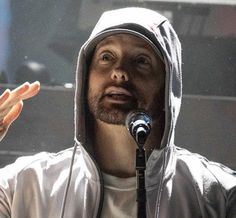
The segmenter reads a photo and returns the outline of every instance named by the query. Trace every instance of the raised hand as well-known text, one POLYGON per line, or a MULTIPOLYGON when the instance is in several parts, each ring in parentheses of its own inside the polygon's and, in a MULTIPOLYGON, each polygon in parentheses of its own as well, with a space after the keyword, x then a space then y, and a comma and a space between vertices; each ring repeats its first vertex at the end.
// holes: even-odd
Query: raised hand
POLYGON ((12 123, 14 121, 17 119, 21 112, 23 107, 23 100, 30 98, 34 96, 39 92, 40 88, 40 83, 36 81, 37 82, 31 83, 27 82, 21 85, 12 91, 8 89, 4 91, 2 95, 0 97, 0 141, 4 137, 9 127, 12 123))

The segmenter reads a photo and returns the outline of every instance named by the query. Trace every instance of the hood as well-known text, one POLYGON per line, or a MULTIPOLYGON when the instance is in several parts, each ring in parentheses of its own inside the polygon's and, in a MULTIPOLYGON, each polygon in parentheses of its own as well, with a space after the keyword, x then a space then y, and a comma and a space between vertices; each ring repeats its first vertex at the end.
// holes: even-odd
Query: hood
POLYGON ((86 124, 86 118, 88 114, 86 95, 87 85, 87 81, 88 63, 91 58, 94 49, 99 42, 106 37, 118 33, 129 33, 140 37, 147 41, 154 49, 164 62, 166 74, 165 83, 165 128, 163 138, 161 144, 161 148, 165 147, 174 142, 174 131, 181 104, 182 90, 181 56, 181 46, 178 38, 170 23, 165 17, 154 11, 148 9, 132 7, 108 11, 102 14, 102 15, 92 32, 89 38, 81 48, 78 59, 76 74, 75 110, 75 140, 84 146, 87 145, 88 127, 86 124))

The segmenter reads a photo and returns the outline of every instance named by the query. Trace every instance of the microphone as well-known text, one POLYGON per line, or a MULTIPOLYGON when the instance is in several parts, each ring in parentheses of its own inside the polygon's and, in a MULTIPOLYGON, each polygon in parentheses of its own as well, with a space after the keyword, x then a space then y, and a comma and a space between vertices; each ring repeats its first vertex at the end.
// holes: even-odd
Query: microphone
POLYGON ((142 146, 140 147, 144 146, 146 140, 151 131, 152 123, 152 118, 145 112, 140 110, 138 111, 132 111, 127 115, 126 120, 126 126, 128 130, 136 142, 139 147, 142 146))

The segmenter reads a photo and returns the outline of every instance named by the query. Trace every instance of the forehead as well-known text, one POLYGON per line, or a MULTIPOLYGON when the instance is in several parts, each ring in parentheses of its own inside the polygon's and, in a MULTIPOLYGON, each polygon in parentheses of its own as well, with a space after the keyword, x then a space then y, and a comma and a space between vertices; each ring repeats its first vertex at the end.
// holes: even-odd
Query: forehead
POLYGON ((134 35, 125 33, 126 34, 116 34, 109 36, 105 38, 97 44, 96 49, 97 50, 104 47, 115 46, 120 46, 131 47, 134 49, 137 48, 149 50, 149 51, 154 52, 154 50, 150 44, 145 40, 144 39, 134 35))

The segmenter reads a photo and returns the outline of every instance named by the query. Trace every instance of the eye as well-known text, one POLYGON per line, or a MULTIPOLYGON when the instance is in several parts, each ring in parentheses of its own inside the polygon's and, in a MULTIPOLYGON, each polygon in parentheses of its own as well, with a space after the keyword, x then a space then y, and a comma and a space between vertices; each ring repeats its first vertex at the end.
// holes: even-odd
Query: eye
POLYGON ((141 56, 136 57, 135 61, 136 63, 137 64, 141 66, 148 66, 152 63, 151 62, 150 58, 144 55, 139 55, 141 56))
POLYGON ((100 54, 100 58, 99 58, 101 63, 105 63, 103 64, 111 62, 114 60, 114 55, 113 57, 112 53, 108 52, 104 52, 100 54))

